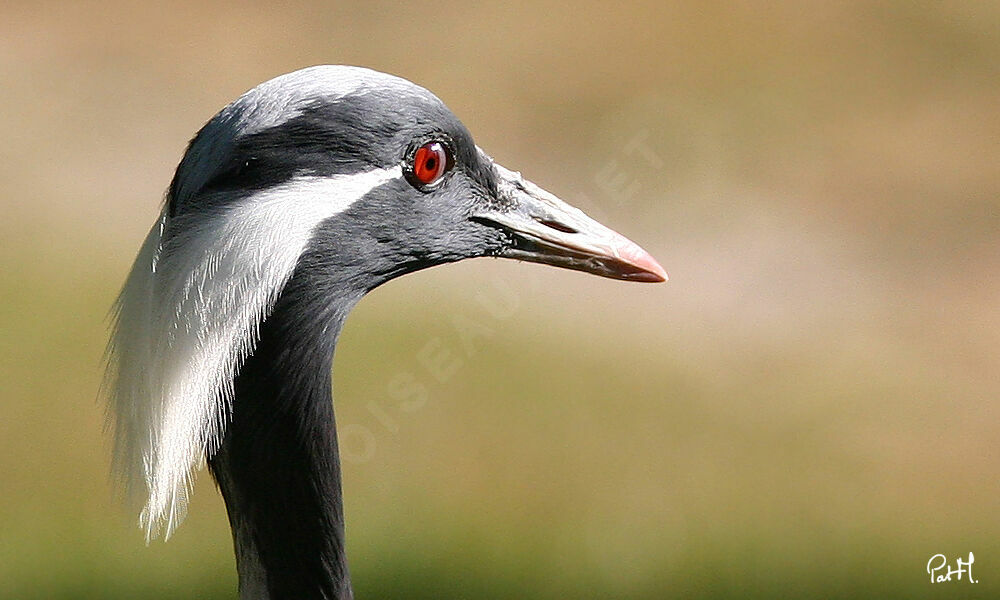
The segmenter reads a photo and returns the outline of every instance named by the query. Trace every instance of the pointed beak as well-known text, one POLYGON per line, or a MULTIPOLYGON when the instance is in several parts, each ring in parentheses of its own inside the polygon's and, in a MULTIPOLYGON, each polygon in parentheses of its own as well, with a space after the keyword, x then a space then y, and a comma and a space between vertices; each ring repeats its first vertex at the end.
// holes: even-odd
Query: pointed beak
POLYGON ((578 270, 615 279, 642 282, 665 282, 668 278, 667 273, 651 255, 633 242, 589 217, 581 211, 513 172, 494 164, 500 179, 498 189, 503 207, 477 214, 473 219, 500 228, 511 236, 513 244, 501 252, 499 256, 578 270))

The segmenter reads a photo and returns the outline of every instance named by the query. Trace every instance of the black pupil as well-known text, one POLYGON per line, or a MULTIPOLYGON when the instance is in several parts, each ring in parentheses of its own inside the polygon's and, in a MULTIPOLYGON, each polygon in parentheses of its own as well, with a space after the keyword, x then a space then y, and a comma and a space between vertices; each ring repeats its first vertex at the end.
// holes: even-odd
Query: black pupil
POLYGON ((429 157, 426 161, 425 165, 427 169, 432 170, 436 169, 435 168, 435 162, 436 162, 434 157, 429 157))

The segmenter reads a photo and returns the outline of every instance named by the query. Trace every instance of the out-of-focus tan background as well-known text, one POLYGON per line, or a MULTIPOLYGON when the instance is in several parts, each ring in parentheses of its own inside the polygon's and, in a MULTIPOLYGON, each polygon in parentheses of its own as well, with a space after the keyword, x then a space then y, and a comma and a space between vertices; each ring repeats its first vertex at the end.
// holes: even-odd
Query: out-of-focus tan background
POLYGON ((997 597, 1000 592, 1000 276, 1000 5, 994 2, 529 3, 480 7, 442 0, 417 4, 261 3, 2 3, 0 18, 0 593, 3 598, 235 598, 235 573, 223 505, 203 472, 187 520, 170 541, 145 547, 133 515, 116 500, 107 475, 109 449, 98 392, 109 309, 190 136, 222 106, 261 80, 314 63, 356 63, 403 76, 438 93, 493 156, 646 246, 672 274, 666 286, 631 285, 533 265, 481 259, 408 276, 374 292, 351 316, 338 351, 334 389, 344 447, 348 545, 358 598, 500 598, 997 597), (978 582, 930 583, 925 568, 931 555, 971 553, 978 582), (387 379, 413 376, 429 389, 425 404, 400 406, 386 391, 387 379), (456 373, 438 379, 422 356, 448 351, 460 362, 456 373), (482 336, 468 349, 459 334, 471 322, 482 336), (501 313, 482 299, 505 300, 501 313))

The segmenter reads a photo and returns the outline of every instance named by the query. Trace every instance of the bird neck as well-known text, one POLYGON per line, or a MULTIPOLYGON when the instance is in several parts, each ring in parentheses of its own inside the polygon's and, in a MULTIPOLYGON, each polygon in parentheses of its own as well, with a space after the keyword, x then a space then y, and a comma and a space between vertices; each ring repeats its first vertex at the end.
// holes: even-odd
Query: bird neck
POLYGON ((306 278, 293 276, 278 300, 270 316, 261 325, 259 342, 235 379, 233 411, 220 450, 208 461, 226 503, 234 541, 241 599, 276 599, 294 598, 351 599, 352 593, 344 545, 344 525, 339 458, 333 406, 331 368, 336 340, 347 314, 362 294, 336 294, 334 290, 322 289, 306 278))

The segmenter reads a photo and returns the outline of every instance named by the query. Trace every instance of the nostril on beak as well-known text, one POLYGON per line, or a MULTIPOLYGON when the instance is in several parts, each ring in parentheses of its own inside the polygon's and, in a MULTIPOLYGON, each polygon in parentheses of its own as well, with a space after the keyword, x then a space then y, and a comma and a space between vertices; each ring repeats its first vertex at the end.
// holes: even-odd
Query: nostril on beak
POLYGON ((547 220, 538 219, 537 221, 541 224, 561 232, 566 233, 573 234, 578 233, 578 230, 557 221, 547 220))

